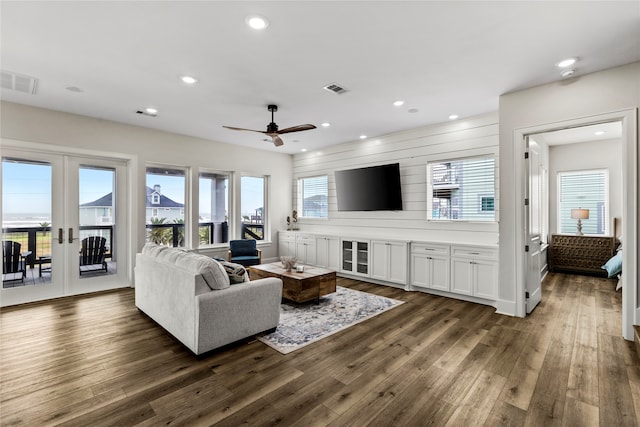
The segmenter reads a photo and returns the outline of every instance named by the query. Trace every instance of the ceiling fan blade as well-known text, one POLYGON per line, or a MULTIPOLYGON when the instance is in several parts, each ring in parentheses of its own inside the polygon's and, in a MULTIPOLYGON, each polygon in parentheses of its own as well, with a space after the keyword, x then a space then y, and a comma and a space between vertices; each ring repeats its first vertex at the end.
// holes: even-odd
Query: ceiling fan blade
POLYGON ((279 136, 275 135, 274 135, 272 139, 273 139, 273 142, 276 147, 282 146, 284 144, 282 140, 279 136))
POLYGON ((261 133, 265 133, 265 131, 255 130, 243 128, 234 127, 226 126, 222 126, 225 128, 233 130, 245 131, 249 131, 261 133))
POLYGON ((317 127, 311 124, 302 124, 304 125, 300 125, 287 128, 277 131, 278 134, 282 134, 294 132, 303 131, 314 129, 317 127))

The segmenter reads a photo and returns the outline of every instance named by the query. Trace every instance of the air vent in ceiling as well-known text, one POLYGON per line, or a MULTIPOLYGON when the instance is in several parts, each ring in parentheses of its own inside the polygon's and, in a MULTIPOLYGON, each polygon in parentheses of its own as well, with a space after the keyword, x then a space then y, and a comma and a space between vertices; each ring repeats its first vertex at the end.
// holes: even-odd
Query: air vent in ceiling
POLYGON ((323 89, 338 94, 343 94, 347 92, 347 89, 344 88, 336 83, 331 83, 329 84, 324 86, 323 89))
POLYGON ((1 73, 1 87, 4 89, 14 90, 20 92, 28 94, 35 94, 37 89, 38 80, 32 77, 11 72, 2 70, 1 73))

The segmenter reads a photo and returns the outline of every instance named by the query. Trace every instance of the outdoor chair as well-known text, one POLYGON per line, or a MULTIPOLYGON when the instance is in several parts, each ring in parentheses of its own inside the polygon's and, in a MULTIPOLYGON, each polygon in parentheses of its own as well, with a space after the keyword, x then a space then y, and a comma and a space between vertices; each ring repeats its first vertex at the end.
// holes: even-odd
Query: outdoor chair
POLYGON ((8 241, 3 241, 3 283, 6 282, 17 281, 24 282, 26 275, 26 258, 32 253, 29 251, 21 252, 21 243, 6 240, 8 241))
POLYGON ((239 264, 244 266, 248 266, 261 264, 261 250, 257 248, 256 240, 247 239, 245 240, 233 240, 229 241, 228 261, 230 262, 239 264))
POLYGON ((82 240, 80 258, 80 274, 87 273, 103 272, 108 273, 107 264, 105 260, 106 244, 106 238, 98 236, 90 236, 82 240))

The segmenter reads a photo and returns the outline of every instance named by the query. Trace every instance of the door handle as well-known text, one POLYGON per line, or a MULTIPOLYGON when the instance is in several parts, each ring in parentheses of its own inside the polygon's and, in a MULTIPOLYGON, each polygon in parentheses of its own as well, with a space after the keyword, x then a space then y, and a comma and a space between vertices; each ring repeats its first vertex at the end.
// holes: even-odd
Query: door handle
POLYGON ((69 229, 69 243, 73 243, 73 229, 71 226, 69 229))
POLYGON ((63 228, 59 228, 58 231, 58 242, 59 244, 63 244, 64 242, 64 232, 63 228))

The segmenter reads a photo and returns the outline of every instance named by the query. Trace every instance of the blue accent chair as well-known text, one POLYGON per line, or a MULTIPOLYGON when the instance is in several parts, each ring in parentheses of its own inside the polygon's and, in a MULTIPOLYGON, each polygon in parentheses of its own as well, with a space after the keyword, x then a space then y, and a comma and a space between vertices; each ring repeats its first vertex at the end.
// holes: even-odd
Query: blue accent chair
POLYGON ((245 240, 233 240, 229 241, 228 261, 239 264, 244 266, 248 266, 261 264, 261 250, 257 248, 256 240, 247 239, 245 240))

